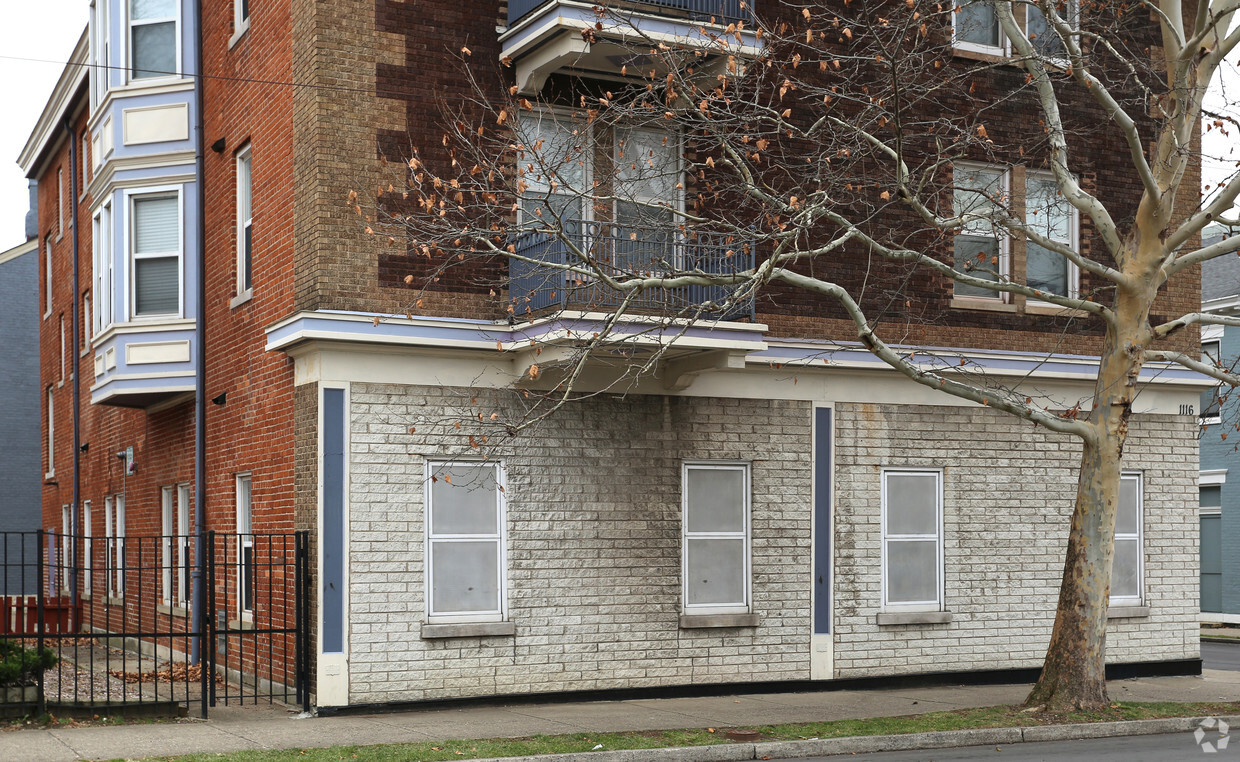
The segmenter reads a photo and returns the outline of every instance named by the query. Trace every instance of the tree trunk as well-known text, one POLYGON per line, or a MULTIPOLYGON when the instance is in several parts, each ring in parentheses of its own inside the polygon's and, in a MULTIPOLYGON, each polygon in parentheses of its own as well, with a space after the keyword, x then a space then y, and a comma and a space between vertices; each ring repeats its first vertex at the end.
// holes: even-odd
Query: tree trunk
POLYGON ((1073 513, 1055 623, 1041 675, 1026 701, 1029 706, 1043 706, 1049 711, 1102 708, 1109 704, 1105 679, 1105 643, 1107 608, 1113 551, 1113 539, 1120 472, 1114 442, 1087 442, 1084 447, 1075 508, 1073 513))
MULTIPOLYGON (((1151 334, 1147 316, 1155 288, 1148 286, 1154 279, 1146 278, 1141 289, 1118 288, 1113 321, 1109 326, 1101 357, 1090 419, 1092 434, 1085 439, 1056 617, 1042 673, 1025 703, 1030 706, 1043 706, 1048 712, 1103 708, 1109 704, 1105 679, 1106 629, 1122 456, 1136 383, 1151 334)), ((1158 261, 1148 254, 1145 261, 1158 261)))

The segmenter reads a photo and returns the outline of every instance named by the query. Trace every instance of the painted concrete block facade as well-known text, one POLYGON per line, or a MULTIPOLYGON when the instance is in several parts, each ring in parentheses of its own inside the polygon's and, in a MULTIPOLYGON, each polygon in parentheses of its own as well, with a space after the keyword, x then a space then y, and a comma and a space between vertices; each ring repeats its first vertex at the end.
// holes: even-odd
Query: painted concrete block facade
MULTIPOLYGON (((689 684, 811 679, 812 463, 812 401, 648 395, 593 399, 561 410, 552 429, 488 450, 488 457, 502 461, 507 479, 507 617, 516 634, 442 639, 422 636, 427 622, 424 507, 427 459, 474 459, 453 423, 513 404, 511 391, 356 383, 350 386, 348 703, 689 684), (699 460, 743 461, 752 465, 752 607, 757 626, 699 629, 681 628, 681 462, 699 460)), ((1077 444, 1011 420, 991 410, 947 406, 840 403, 835 405, 834 678, 1038 666, 1049 638, 1079 455, 1077 444), (945 601, 950 623, 881 626, 880 471, 894 466, 943 469, 945 601)), ((1141 471, 1144 483, 1146 613, 1111 621, 1108 658, 1112 663, 1196 659, 1194 561, 1196 534, 1190 503, 1196 472, 1190 421, 1178 416, 1143 416, 1135 424, 1124 467, 1141 471)))

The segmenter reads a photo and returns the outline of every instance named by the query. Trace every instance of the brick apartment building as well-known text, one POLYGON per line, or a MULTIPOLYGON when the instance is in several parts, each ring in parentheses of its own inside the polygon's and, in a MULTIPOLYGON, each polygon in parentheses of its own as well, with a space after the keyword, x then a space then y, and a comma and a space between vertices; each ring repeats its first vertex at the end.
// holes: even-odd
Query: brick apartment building
MULTIPOLYGON (((193 0, 95 0, 91 21, 20 160, 39 187, 44 455, 43 526, 90 537, 98 569, 84 591, 128 613, 190 625, 192 548, 172 548, 179 570, 161 578, 115 568, 125 536, 190 535, 197 526, 236 536, 242 560, 249 533, 312 532, 312 680, 318 706, 596 689, 819 680, 1039 666, 1050 633, 1080 450, 1076 442, 912 384, 856 346, 840 345, 831 364, 799 368, 795 384, 783 368, 820 355, 822 337, 848 338, 844 323, 803 294, 759 301, 755 318, 696 327, 677 339, 682 350, 723 358, 668 387, 658 381, 565 408, 547 431, 478 459, 449 429, 409 425, 512 407, 507 393, 531 364, 530 346, 597 319, 574 311, 508 322, 502 271, 450 274, 409 316, 411 257, 373 246, 346 200, 349 190, 379 186, 385 159, 438 142, 441 101, 468 93, 467 79, 448 54, 467 43, 483 69, 511 56, 516 86, 536 91, 580 53, 580 26, 590 6, 572 2, 221 1, 202 4, 199 29, 193 0), (887 567, 884 557, 900 540, 883 529, 901 499, 929 519, 909 568, 887 567), (726 509, 706 531, 691 527, 707 493, 726 509), (205 420, 203 481, 195 481, 196 404, 205 420), (141 587, 159 606, 125 606, 141 587), (427 478, 451 468, 458 484, 427 478)), ((1110 662, 1191 665, 1196 659, 1195 417, 1181 414, 1201 389, 1189 373, 1152 372, 1125 452, 1129 585, 1114 596, 1107 645, 1110 662)), ((1099 336, 1069 331, 1051 311, 1020 300, 994 309, 954 297, 940 286, 945 318, 911 337, 921 346, 962 348, 974 363, 1031 377, 1071 398, 1091 395, 1087 367, 1099 336)), ((667 34, 691 40, 698 25, 654 1, 645 9, 667 34)), ((1087 171, 1100 186, 1128 149, 1103 142, 1087 171)), ((1168 312, 1197 298, 1187 279, 1167 293, 1168 312)), ((1017 129, 1024 113, 995 113, 990 130, 1017 129)), ((1020 163, 1001 170, 1017 186, 1033 175, 1020 163)), ((264 618, 261 597, 238 615, 264 618)), ((1078 224, 1072 233, 1085 248, 1092 231, 1078 224)))

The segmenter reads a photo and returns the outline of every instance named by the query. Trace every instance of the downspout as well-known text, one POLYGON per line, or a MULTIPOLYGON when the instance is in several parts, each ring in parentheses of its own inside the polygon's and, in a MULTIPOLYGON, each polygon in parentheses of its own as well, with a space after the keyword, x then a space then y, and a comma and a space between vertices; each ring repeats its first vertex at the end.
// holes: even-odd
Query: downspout
MULTIPOLYGON (((81 458, 80 441, 80 334, 79 317, 80 313, 79 258, 79 209, 77 137, 72 124, 72 117, 66 117, 63 124, 69 145, 70 182, 71 266, 72 293, 71 342, 72 420, 72 487, 70 525, 71 558, 77 558, 77 537, 80 532, 80 462, 81 458)), ((71 603, 74 611, 79 601, 78 580, 78 564, 70 563, 71 603)))
POLYGON ((205 432, 206 396, 206 281, 205 164, 204 160, 205 140, 202 10, 202 0, 193 0, 195 47, 195 132, 197 203, 196 245, 197 249, 197 301, 195 331, 195 404, 194 519, 195 549, 192 579, 191 630, 198 635, 192 639, 190 661, 192 665, 200 663, 204 629, 204 583, 203 572, 206 549, 205 537, 206 525, 206 436, 205 432))

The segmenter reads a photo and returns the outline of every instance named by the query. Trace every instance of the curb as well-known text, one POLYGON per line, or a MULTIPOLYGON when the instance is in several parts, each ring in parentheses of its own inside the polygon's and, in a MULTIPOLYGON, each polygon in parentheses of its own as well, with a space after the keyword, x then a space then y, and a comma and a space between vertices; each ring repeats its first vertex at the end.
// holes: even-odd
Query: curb
MULTIPOLYGON (((1005 728, 975 729, 794 741, 724 744, 711 746, 621 750, 496 758, 486 758, 507 762, 646 762, 654 758, 676 762, 730 762, 744 760, 789 759, 810 756, 826 756, 891 751, 955 748, 969 746, 1009 745, 1019 743, 1147 735, 1193 731, 1205 717, 1178 718, 1005 728)), ((1240 716, 1225 716, 1215 718, 1240 728, 1240 716)))
POLYGON ((1240 637, 1230 636, 1200 636, 1200 642, 1236 644, 1240 644, 1240 637))

